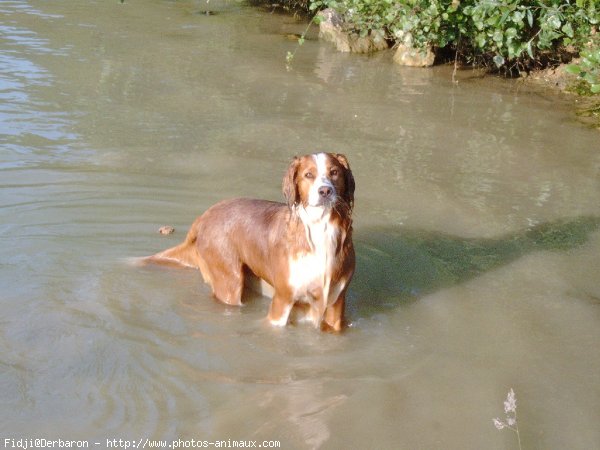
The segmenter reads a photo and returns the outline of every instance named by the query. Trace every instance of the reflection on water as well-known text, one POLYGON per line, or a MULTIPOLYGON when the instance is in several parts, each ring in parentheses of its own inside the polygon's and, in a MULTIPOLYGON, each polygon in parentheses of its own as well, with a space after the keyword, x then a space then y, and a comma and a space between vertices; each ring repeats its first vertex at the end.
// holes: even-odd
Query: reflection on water
MULTIPOLYGON (((29 59, 24 55, 63 54, 49 48, 47 40, 39 37, 35 32, 16 26, 0 24, 0 37, 3 51, 0 55, 0 117, 0 129, 2 140, 0 167, 6 169, 22 166, 32 162, 23 160, 23 155, 34 153, 39 158, 45 158, 48 150, 61 151, 61 146, 67 141, 76 138, 68 128, 70 124, 65 111, 59 110, 50 102, 37 97, 36 92, 53 87, 52 76, 48 70, 29 59)), ((21 8, 29 14, 41 15, 40 13, 23 4, 17 3, 14 7, 21 8)))
POLYGON ((232 1, 211 1, 212 16, 201 15, 205 1, 47 2, 32 0, 0 2, 0 313, 0 430, 9 436, 99 440, 113 438, 281 440, 282 448, 511 448, 514 438, 492 427, 509 387, 516 389, 524 447, 589 449, 598 445, 598 321, 600 249, 600 157, 597 134, 572 123, 560 100, 519 91, 518 85, 465 72, 454 86, 447 67, 419 71, 392 66, 388 52, 372 56, 338 54, 328 45, 311 38, 297 52, 291 72, 285 69, 285 53, 294 46, 284 35, 303 32, 305 25, 290 17, 266 13, 232 1), (358 268, 349 296, 350 329, 341 336, 329 336, 303 326, 274 330, 264 322, 269 301, 258 297, 237 309, 215 303, 196 271, 129 267, 125 258, 152 253, 179 242, 193 219, 215 201, 235 195, 280 199, 281 176, 292 154, 328 150, 347 153, 357 181, 355 228, 358 268), (165 223, 177 228, 174 236, 160 236, 155 231, 165 223))

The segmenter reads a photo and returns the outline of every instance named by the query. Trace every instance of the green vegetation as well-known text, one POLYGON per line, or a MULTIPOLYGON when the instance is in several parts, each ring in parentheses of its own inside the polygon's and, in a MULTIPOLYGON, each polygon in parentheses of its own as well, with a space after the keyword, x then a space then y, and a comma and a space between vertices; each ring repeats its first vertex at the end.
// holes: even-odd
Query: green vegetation
POLYGON ((575 88, 578 93, 583 95, 588 94, 600 94, 600 39, 596 38, 588 47, 582 49, 580 53, 581 58, 578 63, 567 66, 567 71, 578 76, 580 82, 575 88))
POLYGON ((598 89, 598 71, 600 67, 599 46, 592 47, 591 41, 600 22, 600 2, 596 0, 342 0, 312 0, 308 7, 314 11, 329 7, 343 14, 347 22, 352 23, 356 31, 363 35, 382 31, 391 42, 409 41, 418 47, 430 46, 439 51, 447 51, 468 63, 483 64, 512 74, 540 67, 566 62, 581 52, 583 59, 579 67, 584 80, 590 84, 594 90, 598 89))

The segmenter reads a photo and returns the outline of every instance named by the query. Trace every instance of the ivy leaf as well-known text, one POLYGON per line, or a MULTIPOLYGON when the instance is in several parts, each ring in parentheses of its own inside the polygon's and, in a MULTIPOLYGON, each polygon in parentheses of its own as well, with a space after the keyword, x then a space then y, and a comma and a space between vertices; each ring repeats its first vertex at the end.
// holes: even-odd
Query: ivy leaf
POLYGON ((485 34, 481 33, 477 35, 476 40, 477 45, 480 49, 484 49, 486 44, 486 39, 485 34))
POLYGON ((586 72, 582 77, 583 79, 591 85, 593 85, 595 82, 596 81, 594 76, 592 73, 586 72))
POLYGON ((493 61, 499 69, 505 62, 505 58, 501 55, 497 54, 499 55, 494 56, 493 61))
POLYGON ((565 23, 561 29, 569 38, 573 38, 574 34, 573 28, 572 27, 570 23, 565 23))
POLYGON ((494 42, 501 44, 503 40, 503 34, 501 30, 496 30, 493 35, 492 38, 494 42))
POLYGON ((527 12, 527 20, 530 27, 533 27, 533 15, 531 9, 528 9, 527 12))
POLYGON ((522 21, 524 16, 524 13, 521 11, 515 11, 512 16, 512 21, 516 24, 518 25, 522 25, 522 21))
POLYGON ((548 19, 548 21, 547 22, 550 27, 555 30, 560 28, 561 26, 561 22, 560 18, 556 15, 551 15, 548 19))
POLYGON ((531 59, 535 59, 534 58, 532 47, 532 42, 531 40, 527 42, 527 44, 526 49, 528 54, 531 59))

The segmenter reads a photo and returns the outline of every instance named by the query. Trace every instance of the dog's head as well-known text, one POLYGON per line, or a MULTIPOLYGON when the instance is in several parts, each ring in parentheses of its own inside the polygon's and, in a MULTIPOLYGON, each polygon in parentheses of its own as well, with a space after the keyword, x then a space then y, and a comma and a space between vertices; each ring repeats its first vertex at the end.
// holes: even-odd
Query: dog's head
POLYGON ((351 212, 354 201, 355 182, 346 156, 341 154, 325 153, 318 153, 294 158, 289 167, 283 179, 283 192, 289 206, 301 205, 307 207, 336 208, 343 204, 351 212))

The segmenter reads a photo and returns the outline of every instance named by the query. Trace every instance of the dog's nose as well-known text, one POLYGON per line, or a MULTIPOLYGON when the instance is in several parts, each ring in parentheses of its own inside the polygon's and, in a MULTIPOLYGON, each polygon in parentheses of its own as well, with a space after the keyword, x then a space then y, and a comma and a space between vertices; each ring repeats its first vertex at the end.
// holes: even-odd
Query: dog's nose
POLYGON ((319 195, 323 198, 326 199, 330 197, 331 197, 333 190, 331 187, 327 186, 321 186, 318 190, 319 195))

